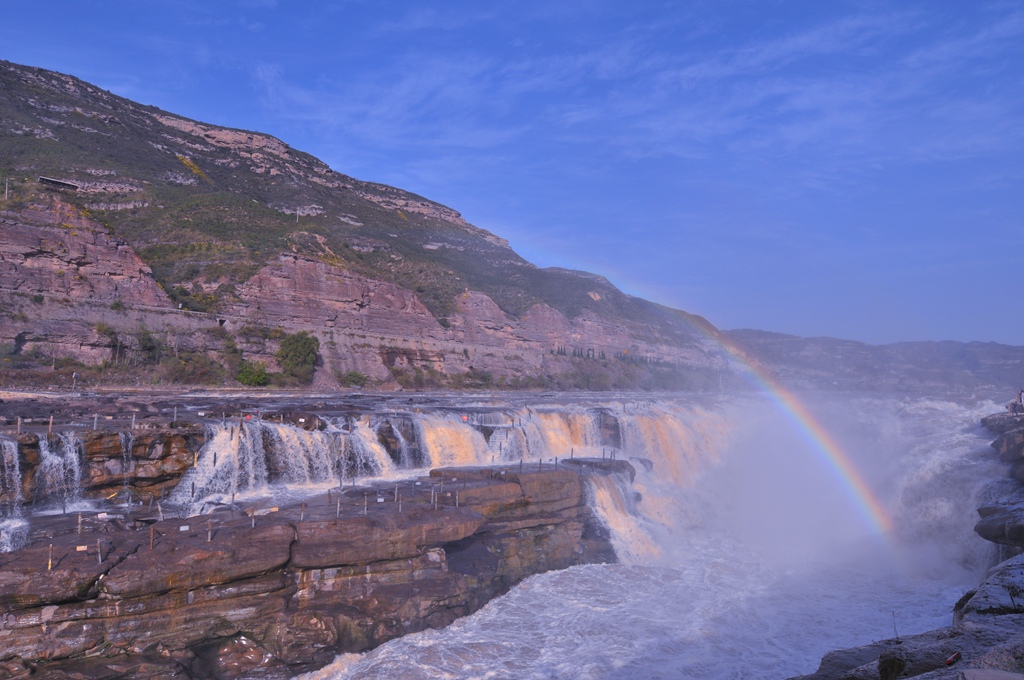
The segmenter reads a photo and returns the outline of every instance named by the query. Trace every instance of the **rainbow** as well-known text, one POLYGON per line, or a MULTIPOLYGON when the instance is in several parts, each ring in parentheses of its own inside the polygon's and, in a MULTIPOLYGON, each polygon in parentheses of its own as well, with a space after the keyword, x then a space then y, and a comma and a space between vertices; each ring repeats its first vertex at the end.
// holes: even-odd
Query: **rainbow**
MULTIPOLYGON (((781 412, 792 421, 796 430, 802 434, 846 489, 872 529, 884 536, 891 531, 892 521, 886 511, 842 449, 793 393, 785 388, 753 359, 747 357, 741 349, 702 318, 686 314, 685 318, 694 330, 708 338, 735 359, 759 390, 768 394, 781 412)), ((624 271, 602 264, 603 271, 620 274, 618 278, 626 283, 622 290, 642 295, 651 301, 661 298, 664 292, 633 279, 624 271)))
POLYGON ((727 339, 718 334, 713 335, 705 329, 700 329, 740 363, 748 377, 771 398, 781 412, 791 420, 796 428, 820 455, 825 464, 834 472, 872 528, 881 535, 887 535, 892 527, 892 520, 843 450, 793 393, 785 388, 755 361, 747 357, 743 350, 727 339))

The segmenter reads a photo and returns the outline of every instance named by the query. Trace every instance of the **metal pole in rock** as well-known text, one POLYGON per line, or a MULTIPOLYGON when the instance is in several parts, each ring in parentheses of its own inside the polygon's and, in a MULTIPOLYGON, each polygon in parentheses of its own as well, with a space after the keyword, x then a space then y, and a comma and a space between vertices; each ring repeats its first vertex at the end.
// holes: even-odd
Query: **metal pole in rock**
POLYGON ((158 500, 157 505, 159 520, 162 521, 164 519, 162 511, 162 506, 160 502, 158 500))
POLYGON ((101 539, 97 539, 98 562, 98 564, 102 564, 103 559, 102 550, 101 539))
POLYGON ((96 431, 98 428, 98 414, 95 414, 94 417, 93 431, 96 431))
POLYGON ((48 571, 52 570, 52 557, 53 547, 52 542, 49 546, 48 565, 47 569, 48 571))
POLYGON ((368 500, 367 493, 365 492, 363 493, 364 499, 364 516, 367 514, 368 510, 368 500))
POLYGON ((52 434, 53 422, 53 415, 50 415, 49 419, 48 434, 52 434))
POLYGON ((173 422, 176 422, 177 420, 177 407, 175 406, 173 410, 173 422))
POLYGON ((136 416, 134 413, 132 416, 132 420, 131 429, 133 430, 135 429, 136 421, 136 416))
POLYGON ((254 510, 251 516, 251 528, 255 528, 255 512, 254 510))
POLYGON ((300 507, 300 522, 304 520, 304 516, 306 504, 303 502, 300 507))
POLYGON ((78 513, 77 520, 77 533, 80 535, 82 532, 82 517, 81 513, 78 513))
POLYGON ((20 416, 18 416, 17 419, 17 427, 16 432, 19 436, 21 433, 21 424, 22 420, 20 416))
POLYGON ((207 523, 208 533, 207 542, 212 542, 212 520, 208 520, 207 523))
POLYGON ((340 512, 341 500, 340 497, 337 501, 336 514, 336 519, 340 519, 340 512))
POLYGON ((397 496, 398 508, 399 513, 402 513, 402 498, 400 494, 397 496))
POLYGON ((394 496, 395 502, 397 502, 399 498, 399 488, 398 484, 396 484, 394 490, 394 496))
POLYGON ((459 493, 457 490, 455 493, 455 504, 457 508, 460 507, 459 500, 459 493))

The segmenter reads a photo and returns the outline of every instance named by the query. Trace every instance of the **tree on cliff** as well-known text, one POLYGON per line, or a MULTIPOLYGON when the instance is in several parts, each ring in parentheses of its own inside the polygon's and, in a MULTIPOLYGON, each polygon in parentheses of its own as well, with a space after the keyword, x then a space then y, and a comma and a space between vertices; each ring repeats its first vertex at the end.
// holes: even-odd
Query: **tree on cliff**
POLYGON ((285 336, 281 342, 280 349, 276 352, 275 356, 284 374, 304 383, 312 382, 320 344, 319 339, 301 331, 296 333, 285 336))

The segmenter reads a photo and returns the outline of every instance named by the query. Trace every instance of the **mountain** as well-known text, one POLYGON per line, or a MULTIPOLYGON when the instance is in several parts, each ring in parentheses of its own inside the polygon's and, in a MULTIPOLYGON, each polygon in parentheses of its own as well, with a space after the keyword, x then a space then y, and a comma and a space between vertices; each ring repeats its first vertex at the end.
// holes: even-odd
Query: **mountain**
POLYGON ((1024 383, 1024 347, 1003 345, 991 342, 907 342, 877 345, 825 337, 807 338, 757 330, 743 329, 724 332, 730 341, 742 348, 745 355, 771 370, 776 377, 788 384, 821 388, 881 392, 928 392, 939 395, 952 391, 975 390, 979 395, 1008 400, 1024 383))
POLYGON ((401 189, 354 179, 268 135, 205 124, 124 99, 68 75, 0 61, 0 173, 6 185, 0 209, 0 377, 6 384, 82 380, 88 383, 232 383, 242 368, 262 364, 282 385, 296 379, 281 368, 281 342, 302 332, 318 340, 313 387, 330 388, 346 384, 475 387, 698 388, 717 383, 728 362, 715 339, 718 331, 704 319, 627 295, 598 275, 557 268, 539 269, 516 254, 504 239, 467 223, 457 211, 401 189))

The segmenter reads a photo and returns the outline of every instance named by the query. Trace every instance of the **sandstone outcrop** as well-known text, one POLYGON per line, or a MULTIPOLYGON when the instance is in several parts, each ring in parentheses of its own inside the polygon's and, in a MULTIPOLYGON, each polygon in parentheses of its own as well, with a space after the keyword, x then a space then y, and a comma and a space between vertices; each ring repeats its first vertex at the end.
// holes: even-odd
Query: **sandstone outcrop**
MULTIPOLYGON (((383 385, 465 386, 458 375, 482 388, 504 381, 517 386, 556 383, 555 376, 581 370, 578 359, 606 357, 617 375, 642 373, 637 364, 678 372, 671 386, 689 386, 687 372, 717 372, 729 363, 711 338, 718 332, 703 319, 628 296, 599 276, 567 270, 538 268, 518 256, 504 239, 468 223, 455 210, 397 188, 356 180, 269 135, 205 124, 131 102, 66 75, 0 62, 0 153, 10 149, 14 172, 0 207, 0 359, 13 358, 0 368, 19 372, 19 362, 74 360, 90 366, 118 365, 117 381, 210 382, 236 377, 241 360, 260 361, 276 371, 275 352, 284 333, 309 332, 321 341, 314 388, 336 388, 350 377, 383 385), (198 379, 192 366, 220 364, 227 370, 198 379), (170 354, 189 365, 161 364, 170 354)), ((606 378, 575 385, 589 389, 611 387, 606 378)))
MULTIPOLYGON (((106 431, 83 431, 73 439, 62 439, 55 435, 27 433, 18 437, 20 461, 18 466, 22 476, 21 498, 43 505, 61 505, 60 494, 48 496, 38 472, 43 459, 40 449, 42 439, 49 450, 61 455, 63 446, 81 447, 82 468, 80 490, 85 498, 99 499, 117 496, 122 500, 129 498, 136 502, 159 498, 178 483, 184 472, 193 465, 196 455, 205 440, 202 427, 191 426, 169 429, 114 432, 106 431)), ((12 490, 0 489, 0 503, 11 502, 12 490)))
POLYGON ((59 200, 44 208, 23 210, 17 213, 0 212, 0 286, 5 292, 48 297, 71 298, 109 304, 120 298, 139 304, 171 307, 170 301, 154 280, 150 269, 128 245, 113 238, 107 229, 78 209, 59 200))
MULTIPOLYGON (((615 560, 606 530, 586 505, 586 476, 614 474, 630 478, 631 466, 623 461, 579 460, 570 468, 550 464, 497 468, 443 468, 392 489, 345 487, 289 507, 217 507, 209 514, 181 518, 167 505, 118 505, 109 510, 32 517, 23 548, 0 554, 0 677, 234 678, 255 672, 283 677, 328 663, 338 653, 366 650, 397 636, 447 624, 474 611, 530 574, 590 562, 615 560)), ((191 466, 203 436, 197 427, 136 430, 130 438, 119 432, 82 432, 84 494, 103 498, 126 487, 132 499, 160 499, 162 489, 191 466)), ((24 434, 19 439, 20 464, 27 467, 25 497, 31 497, 41 458, 40 439, 48 435, 24 434)))

